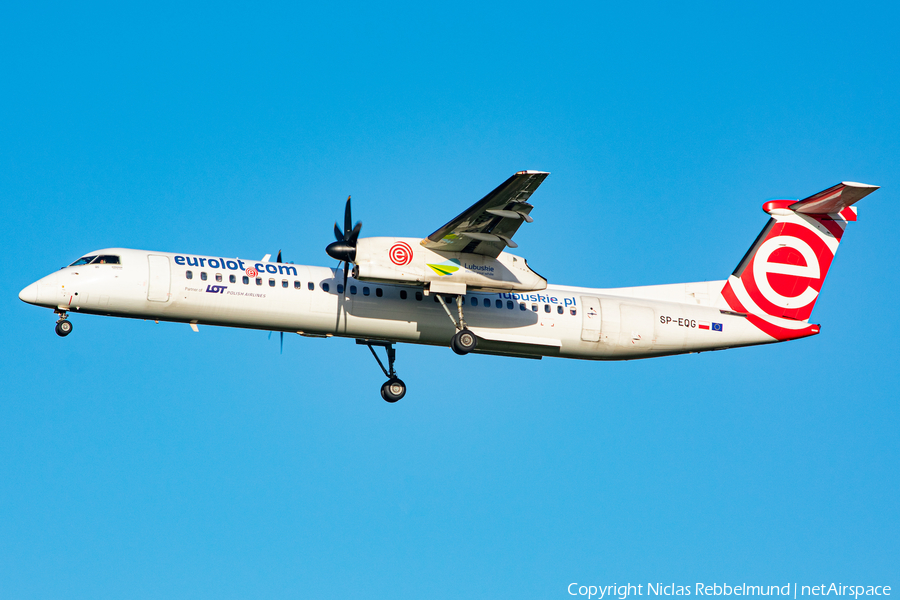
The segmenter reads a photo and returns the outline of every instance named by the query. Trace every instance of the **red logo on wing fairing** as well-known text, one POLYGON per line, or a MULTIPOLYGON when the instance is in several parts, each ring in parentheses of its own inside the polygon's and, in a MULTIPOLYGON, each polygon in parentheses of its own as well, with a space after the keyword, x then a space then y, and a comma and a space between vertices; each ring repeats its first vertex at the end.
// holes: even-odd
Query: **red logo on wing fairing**
POLYGON ((413 252, 410 246, 404 242, 397 242, 389 249, 389 257, 392 263, 398 266, 404 266, 410 263, 412 259, 413 252))

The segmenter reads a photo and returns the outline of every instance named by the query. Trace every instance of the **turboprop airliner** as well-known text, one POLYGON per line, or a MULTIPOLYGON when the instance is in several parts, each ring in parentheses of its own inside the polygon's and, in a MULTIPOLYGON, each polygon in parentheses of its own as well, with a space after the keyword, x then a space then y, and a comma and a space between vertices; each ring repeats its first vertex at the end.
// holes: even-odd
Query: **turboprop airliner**
POLYGON ((594 288, 551 285, 520 257, 506 251, 518 247, 512 238, 522 225, 533 223, 531 197, 549 173, 522 170, 426 238, 378 237, 360 238, 361 222, 352 227, 350 198, 346 202, 343 229, 335 224, 335 240, 325 250, 342 268, 295 265, 267 255, 259 260, 117 248, 95 250, 24 288, 18 296, 27 303, 52 309, 59 316, 55 332, 63 338, 72 332, 70 312, 185 323, 197 332, 199 325, 251 328, 314 337, 344 337, 368 346, 387 378, 380 393, 388 403, 402 399, 407 389, 395 370, 395 343, 447 345, 458 355, 476 353, 536 359, 555 357, 593 360, 625 360, 717 350, 791 340, 819 334, 819 326, 808 321, 847 224, 858 217, 854 203, 879 188, 847 181, 801 200, 772 200, 762 206, 770 218, 732 274, 725 280, 620 288, 594 288), (374 348, 386 348, 387 368, 374 348))

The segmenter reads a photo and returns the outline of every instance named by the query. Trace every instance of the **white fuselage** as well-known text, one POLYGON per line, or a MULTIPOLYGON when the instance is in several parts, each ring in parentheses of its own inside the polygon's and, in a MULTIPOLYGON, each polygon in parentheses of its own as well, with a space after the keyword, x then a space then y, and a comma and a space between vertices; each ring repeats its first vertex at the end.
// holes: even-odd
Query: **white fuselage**
MULTIPOLYGON (((24 301, 62 311, 146 319, 291 332, 312 336, 330 336, 447 346, 456 328, 434 295, 425 295, 422 286, 371 283, 349 279, 345 292, 337 293, 344 276, 340 270, 321 267, 115 248, 94 253, 121 256, 121 264, 93 264, 67 267, 28 286, 20 295, 24 301), (247 269, 260 271, 257 276, 248 276, 247 269)), ((751 324, 744 316, 730 311, 720 294, 724 281, 629 288, 597 289, 552 285, 540 291, 517 294, 469 292, 464 299, 464 317, 469 329, 479 337, 477 352, 527 357, 553 356, 599 360, 629 359, 722 349, 777 341, 751 324)), ((456 317, 455 299, 446 295, 447 305, 456 317)))

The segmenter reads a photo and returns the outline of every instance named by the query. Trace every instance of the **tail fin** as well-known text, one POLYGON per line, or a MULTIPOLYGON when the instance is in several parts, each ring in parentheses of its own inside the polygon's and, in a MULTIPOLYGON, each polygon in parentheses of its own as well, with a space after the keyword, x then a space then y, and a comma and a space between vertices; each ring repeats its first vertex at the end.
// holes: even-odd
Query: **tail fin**
POLYGON ((844 182, 800 201, 778 200, 766 202, 762 209, 772 217, 726 283, 721 293, 732 310, 748 314, 748 319, 761 330, 778 340, 798 338, 818 333, 819 327, 807 323, 847 224, 857 219, 857 211, 853 204, 879 187, 851 182, 844 182))

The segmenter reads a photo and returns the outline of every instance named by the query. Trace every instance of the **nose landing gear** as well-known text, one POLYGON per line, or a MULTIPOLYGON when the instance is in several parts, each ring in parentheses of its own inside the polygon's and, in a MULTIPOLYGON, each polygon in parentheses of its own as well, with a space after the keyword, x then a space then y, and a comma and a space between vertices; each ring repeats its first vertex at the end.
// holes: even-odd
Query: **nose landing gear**
POLYGON ((397 377, 394 367, 396 352, 391 342, 379 340, 357 339, 355 343, 368 346, 372 353, 388 380, 381 386, 381 394, 383 399, 391 404, 403 398, 406 392, 406 387, 404 382, 397 377), (380 346, 386 348, 389 366, 387 370, 382 362, 374 350, 373 346, 380 346))
POLYGON ((73 331, 73 326, 71 322, 67 320, 67 313, 64 311, 56 311, 56 313, 60 315, 60 319, 56 322, 55 330, 56 334, 63 338, 68 335, 73 331))

